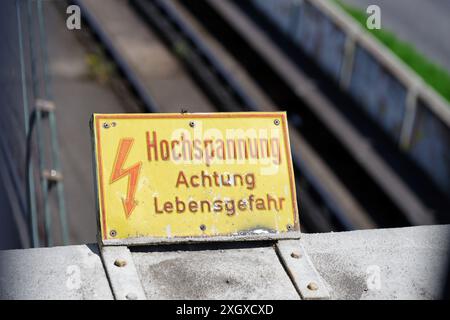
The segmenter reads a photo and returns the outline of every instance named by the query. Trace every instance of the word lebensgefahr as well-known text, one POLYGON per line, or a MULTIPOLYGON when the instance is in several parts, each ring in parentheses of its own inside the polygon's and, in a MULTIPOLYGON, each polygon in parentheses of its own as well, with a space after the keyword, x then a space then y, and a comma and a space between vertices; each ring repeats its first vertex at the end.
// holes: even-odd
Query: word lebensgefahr
MULTIPOLYGON (((279 197, 268 194, 259 197, 253 194, 246 197, 235 199, 228 198, 211 200, 201 200, 191 199, 187 202, 176 195, 172 201, 161 202, 158 197, 154 197, 154 209, 157 214, 168 213, 181 213, 188 212, 192 213, 203 212, 224 212, 229 215, 233 215, 239 210, 240 212, 251 211, 278 211, 282 210, 286 199, 283 197, 279 197)), ((218 173, 215 171, 211 174, 206 173, 203 169, 199 174, 193 174, 188 176, 181 170, 178 174, 177 180, 175 186, 177 188, 197 188, 201 187, 205 188, 214 187, 243 187, 249 190, 253 190, 256 185, 255 175, 251 173, 242 174, 218 173)))

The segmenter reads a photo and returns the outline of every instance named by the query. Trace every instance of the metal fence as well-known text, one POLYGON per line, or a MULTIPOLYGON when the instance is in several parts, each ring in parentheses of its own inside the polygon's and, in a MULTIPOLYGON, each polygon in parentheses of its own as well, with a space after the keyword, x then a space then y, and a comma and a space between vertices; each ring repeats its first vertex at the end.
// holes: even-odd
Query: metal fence
POLYGON ((375 39, 338 8, 326 0, 252 0, 253 4, 258 8, 305 52, 316 60, 319 66, 347 91, 359 104, 398 145, 405 152, 426 172, 444 192, 450 195, 450 106, 436 93, 425 84, 419 77, 375 39))
POLYGON ((69 238, 65 214, 64 193, 59 158, 55 113, 56 108, 53 103, 47 59, 46 44, 45 21, 41 0, 8 0, 2 2, 0 13, 0 91, 0 191, 3 195, 0 212, 2 217, 13 217, 12 227, 16 228, 21 247, 36 247, 44 245, 51 246, 57 243, 67 244, 69 238), (55 240, 56 231, 60 234, 55 240))

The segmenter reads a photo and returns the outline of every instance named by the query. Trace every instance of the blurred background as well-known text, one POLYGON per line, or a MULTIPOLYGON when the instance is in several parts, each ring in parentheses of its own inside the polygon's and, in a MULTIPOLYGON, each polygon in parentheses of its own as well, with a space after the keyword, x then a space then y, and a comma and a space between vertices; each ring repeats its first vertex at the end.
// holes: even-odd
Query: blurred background
POLYGON ((303 232, 323 232, 450 223, 450 37, 450 2, 446 0, 90 0, 5 0, 1 2, 0 19, 0 249, 24 248, 95 242, 97 229, 89 120, 92 113, 255 111, 284 110, 288 112, 291 145, 303 232))

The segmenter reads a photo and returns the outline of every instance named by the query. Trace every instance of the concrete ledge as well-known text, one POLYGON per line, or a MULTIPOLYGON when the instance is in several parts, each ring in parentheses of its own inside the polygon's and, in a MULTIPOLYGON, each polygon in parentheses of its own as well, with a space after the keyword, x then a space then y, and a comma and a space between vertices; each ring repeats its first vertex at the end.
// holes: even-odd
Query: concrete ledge
POLYGON ((113 298, 99 254, 97 244, 46 248, 0 251, 0 299, 53 299, 76 300, 109 299, 113 298))
MULTIPOLYGON (((319 234, 303 234, 301 241, 328 288, 332 299, 439 299, 447 271, 446 264, 449 254, 450 226, 446 226, 425 226, 405 228, 372 230, 319 234)), ((173 250, 167 247, 147 253, 142 247, 132 255, 147 293, 152 292, 147 298, 156 299, 164 298, 193 299, 192 290, 187 289, 203 284, 219 283, 222 288, 209 288, 207 292, 215 292, 210 296, 201 295, 196 298, 233 299, 233 291, 223 291, 225 286, 231 284, 238 288, 239 298, 247 297, 260 298, 292 298, 283 291, 274 291, 274 279, 281 277, 286 281, 285 273, 269 276, 263 270, 282 270, 271 246, 255 248, 258 252, 267 253, 257 259, 249 255, 251 244, 247 244, 248 249, 235 248, 230 243, 226 249, 214 250, 215 244, 209 244, 207 250, 199 245, 198 251, 190 245, 184 248, 180 246, 173 250), (195 277, 184 277, 191 273, 179 273, 163 276, 150 272, 159 266, 159 261, 172 261, 178 255, 190 257, 177 267, 184 270, 204 268, 218 271, 203 274, 197 272, 195 277), (222 255, 235 257, 228 262, 228 270, 234 260, 236 277, 225 269, 222 273, 220 269, 225 266, 223 262, 213 259, 214 255, 222 255), (152 278, 164 291, 151 291, 148 286, 153 283, 152 278), (249 295, 246 287, 259 288, 260 292, 249 295), (234 281, 218 281, 225 276, 232 277, 234 281), (180 290, 169 290, 175 282, 180 290), (257 283, 261 278, 266 283, 257 283), (243 275, 252 273, 253 277, 243 275)), ((96 245, 87 245, 47 248, 0 251, 0 299, 112 299, 113 297, 96 245)), ((287 283, 283 283, 284 288, 289 287, 287 283)))
POLYGON ((446 263, 449 256, 450 226, 424 226, 406 228, 319 234, 312 234, 302 235, 302 240, 315 266, 328 285, 333 299, 438 299, 441 294, 441 289, 445 281, 447 269, 446 263), (367 282, 373 280, 374 288, 379 274, 379 289, 375 288, 371 289, 367 282))

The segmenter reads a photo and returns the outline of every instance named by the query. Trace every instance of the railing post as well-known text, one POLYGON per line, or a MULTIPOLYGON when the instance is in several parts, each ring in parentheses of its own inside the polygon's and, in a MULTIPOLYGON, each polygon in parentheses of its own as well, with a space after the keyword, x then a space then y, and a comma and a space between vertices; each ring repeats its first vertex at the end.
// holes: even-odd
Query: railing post
POLYGON ((403 119, 402 126, 400 134, 399 145, 402 150, 408 151, 411 146, 414 129, 414 125, 416 120, 417 110, 418 97, 418 93, 421 87, 421 82, 416 82, 409 87, 406 99, 405 113, 403 119))

